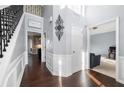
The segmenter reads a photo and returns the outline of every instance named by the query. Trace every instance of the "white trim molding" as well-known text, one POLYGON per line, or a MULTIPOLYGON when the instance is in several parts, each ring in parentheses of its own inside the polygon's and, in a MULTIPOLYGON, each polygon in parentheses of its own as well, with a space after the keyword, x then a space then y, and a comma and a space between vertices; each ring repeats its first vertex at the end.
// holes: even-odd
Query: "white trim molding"
POLYGON ((25 61, 25 52, 23 53, 19 56, 12 62, 11 63, 8 68, 7 72, 5 73, 7 73, 4 79, 3 84, 2 86, 5 87, 11 87, 9 86, 13 87, 11 86, 15 87, 19 87, 20 86, 24 71, 25 67, 25 63, 24 65, 25 61), (10 81, 9 81, 12 77, 13 79, 10 81), (20 71, 18 73, 18 68, 20 71), (21 69, 19 69, 20 67, 21 69))
POLYGON ((91 27, 100 25, 113 21, 115 21, 116 26, 115 24, 116 28, 115 26, 116 30, 116 80, 118 80, 119 76, 119 69, 120 63, 119 59, 120 61, 119 54, 119 50, 120 52, 119 47, 119 40, 120 26, 119 18, 117 15, 117 17, 107 20, 105 20, 96 24, 88 26, 87 29, 87 62, 86 60, 87 64, 86 62, 87 66, 86 68, 90 69, 89 68, 90 62, 89 58, 90 60, 90 29, 91 27))
POLYGON ((72 61, 71 63, 72 55, 61 55, 53 54, 53 75, 58 76, 64 77, 68 77, 68 76, 72 75, 73 71, 72 73, 72 67, 71 69, 72 65, 72 63, 71 65, 72 61))
POLYGON ((46 58, 46 66, 51 73, 51 74, 55 76, 66 77, 70 76, 74 73, 79 71, 83 69, 82 68, 78 69, 72 69, 72 54, 68 55, 67 54, 65 55, 55 54, 48 52, 47 51, 46 58))
POLYGON ((25 64, 28 64, 28 32, 33 32, 41 34, 41 39, 42 49, 41 53, 42 57, 41 60, 42 58, 42 62, 45 62, 45 58, 44 57, 46 56, 42 56, 46 54, 44 53, 45 51, 45 46, 44 48, 45 44, 44 39, 45 41, 45 39, 43 31, 43 17, 38 16, 33 14, 25 13, 25 26, 26 36, 25 34, 26 42, 26 61, 27 63, 25 64))
POLYGON ((118 76, 116 80, 117 81, 124 84, 124 72, 123 74, 124 68, 123 69, 124 63, 124 56, 119 56, 119 60, 118 69, 118 74, 117 72, 118 76))
POLYGON ((41 21, 39 21, 32 19, 27 20, 29 21, 28 24, 29 27, 33 27, 39 29, 41 29, 42 25, 41 21))

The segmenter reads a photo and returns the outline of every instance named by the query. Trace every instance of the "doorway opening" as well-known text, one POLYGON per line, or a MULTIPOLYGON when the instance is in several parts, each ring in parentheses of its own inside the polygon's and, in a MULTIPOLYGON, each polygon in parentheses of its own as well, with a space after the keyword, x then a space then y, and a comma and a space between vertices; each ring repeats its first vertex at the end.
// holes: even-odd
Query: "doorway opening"
POLYGON ((119 52, 118 54, 119 50, 119 18, 115 18, 115 19, 104 21, 106 22, 102 22, 98 24, 90 26, 91 27, 88 27, 89 32, 87 33, 89 33, 88 38, 88 53, 89 61, 88 59, 89 67, 89 68, 95 71, 111 77, 117 79, 118 77, 118 62, 119 52))
MULTIPOLYGON (((35 57, 35 59, 36 57, 38 61, 39 59, 41 63, 41 57, 42 59, 41 55, 42 57, 41 53, 42 49, 41 38, 41 33, 32 32, 28 32, 27 35, 28 39, 27 37, 27 46, 28 56, 28 60, 29 60, 35 57)), ((32 61, 28 61, 28 65, 29 63, 30 62, 32 61)))

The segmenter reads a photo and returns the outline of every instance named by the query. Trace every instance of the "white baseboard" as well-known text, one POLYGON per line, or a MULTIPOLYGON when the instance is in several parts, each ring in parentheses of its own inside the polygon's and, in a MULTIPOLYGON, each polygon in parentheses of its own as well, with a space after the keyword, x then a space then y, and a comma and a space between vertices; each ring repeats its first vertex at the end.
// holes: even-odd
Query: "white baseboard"
POLYGON ((49 70, 52 75, 54 75, 53 72, 52 67, 48 64, 46 62, 46 66, 48 70, 49 70))
POLYGON ((47 55, 48 59, 46 60, 46 65, 46 66, 51 73, 52 75, 56 76, 67 77, 73 74, 72 69, 71 71, 72 66, 71 68, 72 63, 71 65, 71 59, 72 55, 60 55, 49 53, 47 53, 47 55), (48 60, 49 58, 51 60, 48 60), (51 61, 49 62, 47 62, 47 61, 51 61))

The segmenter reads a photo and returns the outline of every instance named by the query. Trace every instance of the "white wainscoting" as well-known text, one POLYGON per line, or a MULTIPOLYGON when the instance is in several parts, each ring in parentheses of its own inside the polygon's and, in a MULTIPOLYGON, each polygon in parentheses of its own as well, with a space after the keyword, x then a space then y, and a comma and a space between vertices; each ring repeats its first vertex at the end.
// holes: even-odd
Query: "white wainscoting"
POLYGON ((49 52, 46 52, 46 66, 51 73, 53 74, 53 54, 49 52))
POLYGON ((53 75, 65 77, 67 77, 73 74, 72 71, 72 65, 71 58, 72 60, 72 55, 59 55, 53 54, 53 71, 54 69, 53 75))
POLYGON ((71 59, 72 55, 59 55, 47 52, 46 61, 46 66, 51 73, 52 75, 57 76, 67 77, 73 74, 72 70, 72 66, 71 59))
POLYGON ((10 63, 12 64, 9 64, 8 70, 7 70, 5 78, 3 82, 3 86, 6 87, 19 87, 21 82, 24 71, 25 65, 25 52, 19 56, 12 62, 10 63))

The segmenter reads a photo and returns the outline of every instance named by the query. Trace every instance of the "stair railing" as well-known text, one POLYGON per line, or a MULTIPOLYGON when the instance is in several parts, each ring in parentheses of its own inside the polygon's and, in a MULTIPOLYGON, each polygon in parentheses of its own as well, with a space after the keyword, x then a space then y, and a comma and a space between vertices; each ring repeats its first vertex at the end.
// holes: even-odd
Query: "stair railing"
POLYGON ((0 11, 0 58, 1 58, 4 56, 3 53, 4 52, 8 51, 6 49, 7 46, 8 48, 8 42, 9 44, 10 40, 12 37, 16 28, 21 17, 23 13, 23 5, 12 5, 10 6, 5 8, 1 10, 0 11))

